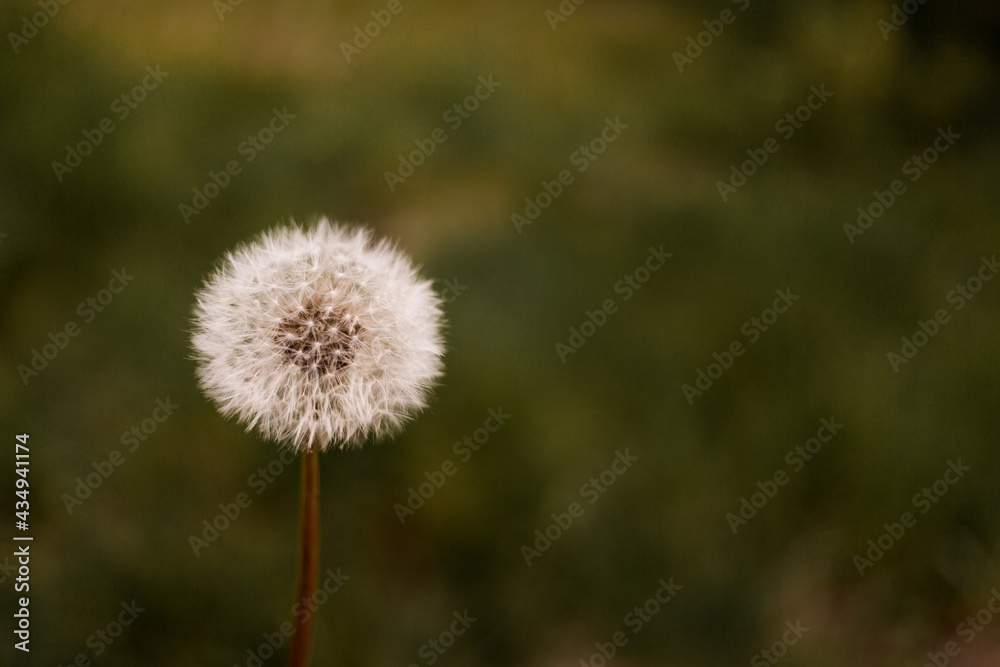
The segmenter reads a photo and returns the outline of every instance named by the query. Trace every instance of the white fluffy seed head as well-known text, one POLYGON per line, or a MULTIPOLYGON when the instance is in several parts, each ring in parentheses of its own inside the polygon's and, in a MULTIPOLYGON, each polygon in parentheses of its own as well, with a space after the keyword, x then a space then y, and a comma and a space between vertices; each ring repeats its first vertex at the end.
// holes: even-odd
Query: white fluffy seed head
POLYGON ((425 404, 431 386, 442 373, 441 306, 430 282, 420 278, 408 257, 384 239, 374 243, 368 230, 332 224, 324 218, 311 228, 279 227, 228 254, 196 296, 192 339, 200 386, 226 416, 237 416, 249 429, 257 428, 264 436, 299 449, 354 446, 369 438, 379 438, 395 432, 425 404))

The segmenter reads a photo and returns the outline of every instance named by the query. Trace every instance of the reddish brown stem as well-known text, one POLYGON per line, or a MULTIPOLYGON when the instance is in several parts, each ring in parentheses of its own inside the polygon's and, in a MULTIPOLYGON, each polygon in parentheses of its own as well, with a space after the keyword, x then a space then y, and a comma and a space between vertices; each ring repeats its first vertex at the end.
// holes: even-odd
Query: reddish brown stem
MULTIPOLYGON (((312 604, 314 594, 318 586, 320 537, 319 530, 319 476, 318 453, 316 449, 311 447, 302 455, 302 476, 301 485, 302 491, 300 529, 300 558, 296 601, 304 607, 312 604)), ((310 660, 313 639, 315 614, 304 614, 296 616, 294 635, 291 639, 288 667, 308 667, 310 660)))

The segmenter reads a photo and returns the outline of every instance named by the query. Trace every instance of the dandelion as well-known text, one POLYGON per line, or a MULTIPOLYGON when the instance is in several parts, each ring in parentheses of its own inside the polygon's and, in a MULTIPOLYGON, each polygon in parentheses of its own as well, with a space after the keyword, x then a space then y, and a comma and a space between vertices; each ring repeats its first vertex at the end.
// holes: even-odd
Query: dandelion
MULTIPOLYGON (((200 386, 225 417, 233 416, 265 437, 303 453, 302 553, 297 600, 311 598, 318 575, 318 451, 355 446, 396 433, 426 402, 430 388, 442 373, 441 304, 429 281, 422 280, 408 257, 386 240, 375 242, 368 230, 332 224, 324 218, 307 230, 293 225, 276 229, 229 253, 197 294, 192 341, 200 386)), ((308 665, 313 618, 299 624, 290 652, 290 665, 308 665)))

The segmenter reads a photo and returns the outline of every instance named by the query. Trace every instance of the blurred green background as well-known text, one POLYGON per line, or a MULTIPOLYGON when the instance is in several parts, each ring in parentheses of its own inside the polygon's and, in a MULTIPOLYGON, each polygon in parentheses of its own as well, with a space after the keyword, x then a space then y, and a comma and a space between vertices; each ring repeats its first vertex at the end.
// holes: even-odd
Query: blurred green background
MULTIPOLYGON (((318 214, 367 224, 400 242, 447 297, 447 373, 429 408, 396 440, 322 457, 322 566, 350 577, 319 610, 314 665, 600 665, 596 644, 627 636, 611 663, 624 666, 771 664, 760 652, 783 640, 788 622, 810 628, 780 659, 782 665, 921 665, 955 641, 958 667, 1000 664, 1000 618, 969 636, 958 625, 985 608, 1000 580, 997 387, 1000 281, 989 282, 959 311, 947 296, 998 252, 998 10, 992 2, 928 2, 886 39, 877 25, 894 12, 889 2, 586 2, 553 29, 546 15, 558 2, 430 3, 409 0, 348 63, 342 45, 387 8, 385 2, 175 2, 68 2, 28 39, 36 2, 7 2, 0 11, 5 40, 0 68, 0 328, 3 536, 14 534, 14 434, 31 435, 31 654, 13 650, 13 541, 2 547, 3 665, 69 665, 80 656, 99 665, 251 665, 266 637, 290 619, 297 556, 298 472, 294 462, 262 489, 251 477, 277 459, 280 450, 221 417, 196 388, 187 337, 194 291, 224 251, 281 221, 307 222, 318 214), (852 244, 843 228, 897 178, 907 191, 852 244), (781 147, 725 202, 716 185, 771 136, 781 147), (886 358, 940 308, 951 318, 897 373, 886 358), (746 352, 691 404, 682 390, 736 339, 746 352), (574 501, 585 510, 529 567, 521 550, 574 501), (403 524, 394 508, 449 459, 458 470, 403 524), (531 224, 517 229, 511 218, 566 168, 575 179, 531 224), (555 350, 608 298, 618 310, 564 364, 555 350), (413 174, 390 189, 384 176, 438 127, 448 136, 413 174), (253 502, 197 556, 189 540, 242 492, 253 502), (908 510, 917 523, 860 576, 855 560, 908 510), (741 329, 787 288, 801 298, 753 343, 741 329), (467 462, 452 449, 499 407, 512 416, 467 462), (901 169, 949 127, 961 137, 914 183, 901 169), (735 535, 727 518, 780 470, 789 478, 735 535), (625 450, 638 459, 592 505, 580 489, 625 450), (614 287, 660 246, 673 257, 627 300, 614 287), (734 20, 680 73, 673 57, 728 8, 734 20), (600 134, 609 116, 628 126, 583 173, 570 156, 600 134), (774 127, 822 85, 834 94, 789 139, 774 127), (785 455, 815 435, 823 417, 844 427, 797 472, 785 455), (959 459, 971 469, 923 514, 913 499, 959 459), (682 589, 635 633, 626 616, 672 578, 682 589), (443 115, 491 75, 502 84, 454 129, 443 115), (196 216, 180 211, 233 159, 241 169, 196 216), (115 128, 69 173, 54 167, 106 118, 115 128), (269 124, 275 109, 295 116, 250 162, 240 144, 269 124), (125 460, 79 505, 65 499, 117 449, 125 460), (179 406, 132 452, 121 438, 153 415, 159 398, 179 406), (478 620, 441 656, 428 646, 465 610, 478 620), (132 600, 144 611, 109 645, 96 638, 132 600), (116 269, 135 277, 98 312, 83 303, 101 297, 116 269), (66 344, 36 375, 23 373, 51 336, 66 344), (146 67, 168 73, 154 87, 146 67)), ((286 645, 262 664, 284 663, 286 645)))

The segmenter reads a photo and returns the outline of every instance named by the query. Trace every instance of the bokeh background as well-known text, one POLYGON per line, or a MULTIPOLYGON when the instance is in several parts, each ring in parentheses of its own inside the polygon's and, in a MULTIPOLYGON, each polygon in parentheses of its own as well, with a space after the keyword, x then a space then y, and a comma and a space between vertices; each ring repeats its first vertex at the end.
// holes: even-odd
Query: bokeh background
MULTIPOLYGON (((889 1, 588 2, 551 28, 552 2, 400 2, 401 11, 348 62, 342 47, 388 3, 299 1, 226 5, 208 0, 68 2, 24 43, 12 38, 41 5, 20 0, 3 4, 0 74, 0 386, 2 535, 14 531, 14 434, 31 435, 31 654, 13 650, 13 541, 2 547, 3 665, 69 665, 80 656, 96 665, 252 665, 267 635, 289 620, 297 556, 298 470, 293 462, 261 490, 250 477, 276 460, 280 450, 219 416, 197 390, 187 338, 194 291, 224 251, 279 222, 317 216, 367 223, 408 250, 447 299, 447 374, 430 407, 396 440, 322 457, 322 565, 351 577, 319 610, 314 665, 602 665, 594 645, 626 632, 612 663, 624 666, 772 664, 764 655, 796 621, 810 630, 779 659, 783 665, 922 665, 955 641, 957 667, 1000 665, 1000 620, 981 613, 971 641, 959 625, 985 608, 1000 583, 997 310, 1000 281, 989 282, 959 311, 946 297, 999 251, 997 100, 1000 10, 987 1, 927 2, 885 39, 878 25, 894 11, 889 1), (910 362, 894 370, 886 356, 943 307, 952 317, 910 362), (532 224, 517 229, 510 218, 565 168, 576 178, 532 224), (771 136, 781 148, 724 202, 716 185, 771 136), (529 566, 521 550, 575 500, 586 512, 529 566), (448 137, 405 182, 390 189, 384 175, 440 126, 448 137), (736 339, 747 349, 704 394, 689 402, 682 390, 736 339), (555 347, 610 297, 620 308, 564 363, 555 347), (782 469, 790 479, 735 535, 726 516, 782 469), (897 178, 908 190, 851 244, 844 228, 897 178), (449 459, 458 470, 403 524, 394 508, 449 459), (197 556, 189 540, 242 492, 253 502, 197 556), (908 510, 918 521, 861 575, 854 560, 908 510), (741 329, 787 288, 801 298, 751 345, 741 329), (726 8, 736 18, 680 73, 673 57, 726 8), (619 449, 639 459, 591 506, 580 488, 610 465, 619 449), (189 221, 179 209, 232 159, 242 171, 189 221), (961 136, 915 183, 901 169, 948 127, 961 136), (774 126, 822 84, 834 94, 787 140, 774 126), (660 246, 673 257, 626 301, 614 287, 660 246), (844 426, 799 472, 784 457, 815 434, 823 417, 844 426), (583 173, 570 155, 599 135, 608 117, 628 126, 583 173), (512 416, 467 462, 452 450, 500 407, 512 416), (502 84, 455 130, 442 117, 490 75, 502 84), (958 460, 971 469, 922 515, 912 500, 958 460), (634 634, 625 617, 671 579, 683 588, 634 634), (52 167, 105 118, 115 127, 70 173, 52 167), (276 107, 295 116, 250 163, 238 147, 268 124, 276 107), (125 461, 79 505, 65 499, 117 449, 125 461), (36 376, 19 371, 72 321, 80 330, 36 376), (179 406, 132 452, 121 438, 153 415, 159 398, 179 406), (112 103, 142 83, 149 67, 168 73, 124 119, 112 103), (442 656, 427 648, 465 610, 478 620, 442 656), (106 289, 115 269, 135 276, 98 314, 79 307, 106 289), (109 645, 96 638, 132 600, 144 611, 109 645)), ((261 664, 284 663, 286 645, 261 664)))

